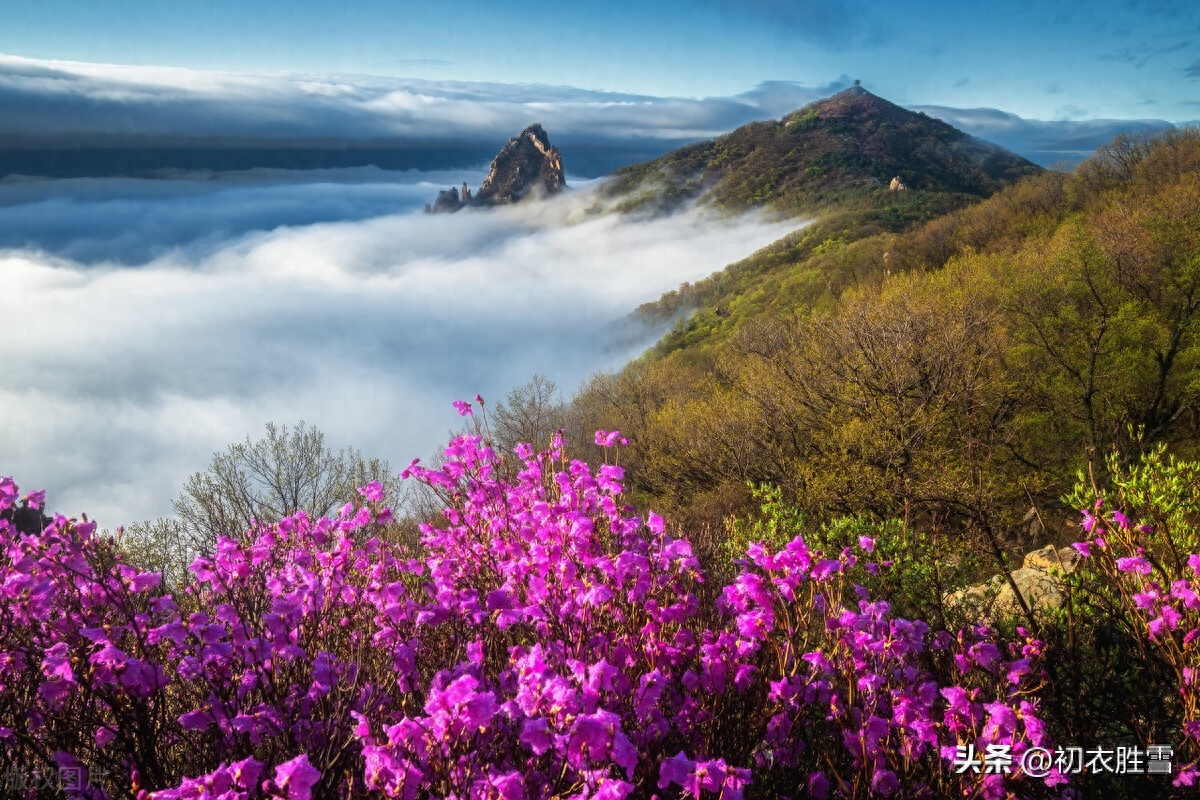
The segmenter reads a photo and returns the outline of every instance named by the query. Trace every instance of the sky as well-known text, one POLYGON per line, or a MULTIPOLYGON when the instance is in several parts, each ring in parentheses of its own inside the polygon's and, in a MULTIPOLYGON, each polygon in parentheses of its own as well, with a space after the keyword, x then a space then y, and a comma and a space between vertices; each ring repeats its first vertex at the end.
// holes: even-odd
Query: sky
POLYGON ((846 77, 861 79, 870 90, 899 104, 996 109, 1035 120, 1156 119, 1177 122, 1200 119, 1200 6, 1190 0, 1020 0, 996 3, 967 3, 957 0, 858 2, 851 0, 609 0, 603 3, 491 2, 429 2, 302 0, 209 0, 203 3, 170 3, 159 0, 7 0, 0 35, 0 53, 37 59, 262 73, 354 74, 432 80, 568 86, 583 90, 693 99, 736 96, 772 80, 818 87, 846 77))

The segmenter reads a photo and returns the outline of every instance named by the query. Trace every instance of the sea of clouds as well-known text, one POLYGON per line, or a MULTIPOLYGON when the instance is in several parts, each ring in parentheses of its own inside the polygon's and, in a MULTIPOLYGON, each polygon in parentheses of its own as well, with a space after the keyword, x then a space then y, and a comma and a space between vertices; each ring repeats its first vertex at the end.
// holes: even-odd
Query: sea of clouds
POLYGON ((702 278, 799 226, 761 218, 721 219, 699 210, 653 220, 591 213, 595 188, 575 179, 565 196, 508 208, 429 216, 420 210, 440 187, 481 180, 481 172, 393 173, 364 169, 301 173, 269 172, 183 176, 172 180, 94 179, 0 182, 0 339, 5 351, 0 376, 0 474, 14 474, 25 489, 47 488, 53 509, 87 514, 107 528, 167 513, 185 478, 230 443, 262 435, 265 423, 306 421, 325 431, 334 447, 350 445, 399 465, 430 456, 460 422, 450 401, 480 393, 494 401, 538 372, 553 378, 567 395, 595 370, 616 368, 650 341, 614 343, 611 325, 640 304, 687 280, 702 278))

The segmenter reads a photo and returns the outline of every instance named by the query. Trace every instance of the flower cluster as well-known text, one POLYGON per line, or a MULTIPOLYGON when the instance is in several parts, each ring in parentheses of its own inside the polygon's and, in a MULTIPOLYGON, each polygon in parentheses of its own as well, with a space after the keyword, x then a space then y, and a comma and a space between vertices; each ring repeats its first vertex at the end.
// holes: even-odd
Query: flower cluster
POLYGON ((1122 604, 1161 662, 1168 664, 1175 674, 1183 720, 1183 750, 1191 759, 1179 771, 1174 781, 1177 786, 1200 786, 1200 554, 1184 554, 1176 551, 1169 537, 1159 536, 1153 525, 1146 523, 1136 525, 1119 509, 1104 514, 1105 500, 1099 499, 1091 508, 1083 510, 1081 527, 1089 537, 1072 545, 1088 562, 1094 574, 1102 576, 1122 600, 1122 604))
MULTIPOLYGON (((313 521, 302 513, 217 542, 214 553, 195 559, 187 587, 172 597, 153 575, 134 570, 92 525, 58 517, 40 536, 22 535, 0 518, 0 738, 8 765, 67 758, 109 778, 85 790, 96 797, 181 798, 329 797, 569 798, 797 796, 1008 796, 1061 782, 1063 776, 957 774, 950 766, 959 745, 1048 746, 1035 697, 1041 681, 1041 643, 1030 637, 1005 645, 984 628, 950 634, 898 616, 860 586, 864 575, 879 573, 870 538, 840 553, 821 553, 797 538, 776 553, 753 545, 730 585, 701 592, 706 576, 691 547, 653 513, 640 517, 622 501, 624 473, 615 460, 596 468, 567 458, 559 438, 543 453, 519 446, 515 468, 476 433, 455 437, 438 469, 414 463, 402 474, 436 489, 447 501, 441 522, 424 525, 418 554, 390 542, 378 485, 361 489, 366 505, 313 521)), ((21 502, 14 482, 0 481, 0 511, 21 502)), ((620 433, 599 432, 597 444, 619 448, 620 433)))

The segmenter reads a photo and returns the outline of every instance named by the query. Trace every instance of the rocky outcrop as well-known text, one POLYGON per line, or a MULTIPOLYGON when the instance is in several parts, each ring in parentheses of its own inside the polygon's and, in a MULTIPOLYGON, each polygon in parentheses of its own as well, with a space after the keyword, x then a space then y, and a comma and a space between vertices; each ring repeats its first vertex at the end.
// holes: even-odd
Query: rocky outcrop
POLYGON ((432 207, 426 205, 426 210, 439 213, 458 211, 464 204, 457 188, 452 187, 449 189, 439 191, 438 195, 432 207))
POLYGON ((1055 548, 1052 544, 1026 554, 1021 567, 1008 575, 995 575, 989 582, 952 593, 945 599, 948 607, 963 606, 985 612, 983 618, 988 620, 1023 612, 1013 590, 1014 583, 1027 604, 1037 614, 1061 608, 1065 601, 1061 577, 1075 570, 1082 556, 1072 547, 1055 548))
POLYGON ((561 156, 557 148, 551 146, 547 135, 541 125, 535 123, 510 140, 492 160, 488 174, 475 196, 464 181, 461 191, 457 188, 440 191, 435 203, 424 208, 428 212, 453 212, 469 205, 490 206, 513 204, 527 197, 554 195, 566 187, 561 156))
POLYGON ((492 161, 489 172, 472 201, 476 205, 502 205, 517 202, 529 196, 550 195, 560 192, 566 186, 561 156, 557 148, 551 146, 547 135, 540 124, 532 124, 506 144, 492 161))

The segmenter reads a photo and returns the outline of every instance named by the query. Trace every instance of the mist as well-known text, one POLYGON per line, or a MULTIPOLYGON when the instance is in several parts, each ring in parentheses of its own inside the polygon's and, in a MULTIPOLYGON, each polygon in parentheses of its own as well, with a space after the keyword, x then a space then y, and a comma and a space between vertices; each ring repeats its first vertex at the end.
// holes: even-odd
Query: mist
POLYGON ((561 197, 507 208, 428 216, 419 209, 440 187, 479 180, 477 172, 381 174, 367 170, 311 175, 204 176, 164 182, 117 179, 0 184, 0 337, 6 352, 0 380, 0 417, 7 423, 0 447, 0 474, 13 475, 25 489, 47 488, 51 508, 74 515, 84 511, 106 528, 167 514, 185 478, 232 442, 262 435, 265 423, 305 421, 325 431, 332 446, 353 446, 400 466, 433 453, 460 422, 450 402, 480 393, 493 402, 537 372, 551 377, 567 395, 593 371, 618 367, 650 342, 616 344, 605 331, 639 304, 719 269, 798 227, 757 217, 723 220, 698 209, 656 220, 590 214, 594 188, 569 179, 576 188, 561 197))

